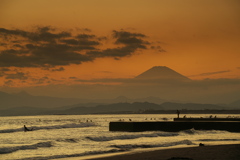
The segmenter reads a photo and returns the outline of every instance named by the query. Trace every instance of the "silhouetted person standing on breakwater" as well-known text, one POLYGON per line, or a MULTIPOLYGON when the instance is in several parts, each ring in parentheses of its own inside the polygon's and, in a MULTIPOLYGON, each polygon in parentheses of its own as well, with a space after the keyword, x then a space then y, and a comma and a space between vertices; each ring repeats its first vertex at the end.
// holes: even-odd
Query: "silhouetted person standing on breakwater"
POLYGON ((178 109, 176 113, 177 113, 177 118, 179 118, 180 112, 178 109))

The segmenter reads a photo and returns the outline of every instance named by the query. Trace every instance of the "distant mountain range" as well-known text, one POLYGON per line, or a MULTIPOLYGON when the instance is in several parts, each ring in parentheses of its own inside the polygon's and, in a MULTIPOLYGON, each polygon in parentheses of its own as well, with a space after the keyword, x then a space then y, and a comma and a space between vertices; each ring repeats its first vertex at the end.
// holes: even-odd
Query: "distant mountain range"
MULTIPOLYGON (((0 92, 0 116, 7 115, 25 115, 48 114, 84 114, 101 113, 124 112, 136 112, 140 110, 163 110, 186 109, 193 110, 202 109, 240 109, 240 100, 234 101, 230 103, 218 105, 214 104, 206 104, 203 99, 213 99, 220 100, 223 98, 230 97, 231 99, 235 99, 239 98, 239 90, 236 89, 230 94, 223 92, 225 88, 225 81, 208 81, 208 80, 201 82, 195 81, 188 78, 165 66, 156 66, 139 75, 127 82, 115 88, 115 90, 111 89, 112 94, 125 95, 110 99, 91 99, 69 98, 65 98, 45 96, 34 96, 24 91, 17 93, 11 94, 3 92, 0 92), (147 97, 145 98, 126 98, 132 95, 139 97, 147 97), (202 103, 198 103, 193 101, 202 101, 202 103)), ((105 93, 101 90, 99 90, 101 94, 105 93)))
POLYGON ((19 93, 13 94, 9 94, 4 92, 0 92, 0 109, 4 109, 9 108, 27 106, 45 108, 49 108, 60 107, 60 106, 73 104, 80 103, 82 99, 68 98, 49 97, 47 96, 35 96, 31 95, 24 91, 19 93))
POLYGON ((234 108, 225 107, 217 105, 210 104, 178 103, 167 102, 160 104, 145 102, 135 102, 133 103, 122 103, 104 104, 100 104, 95 106, 89 107, 84 106, 80 104, 78 105, 68 106, 56 108, 41 108, 24 106, 22 107, 18 107, 0 110, 0 116, 10 116, 41 115, 75 115, 80 114, 78 115, 85 114, 113 114, 136 113, 141 114, 143 113, 150 114, 167 113, 174 114, 176 110, 181 110, 186 113, 218 113, 222 114, 233 113, 240 114, 240 107, 234 108))
POLYGON ((120 96, 114 99, 87 99, 67 98, 52 97, 46 96, 34 96, 26 92, 23 91, 18 93, 13 94, 9 94, 4 92, 0 92, 0 110, 3 109, 13 108, 27 106, 39 108, 56 108, 69 106, 80 105, 87 107, 91 107, 96 106, 101 104, 122 103, 127 102, 131 103, 136 102, 147 102, 159 104, 160 104, 167 101, 156 97, 148 97, 144 98, 130 99, 124 96, 120 96))

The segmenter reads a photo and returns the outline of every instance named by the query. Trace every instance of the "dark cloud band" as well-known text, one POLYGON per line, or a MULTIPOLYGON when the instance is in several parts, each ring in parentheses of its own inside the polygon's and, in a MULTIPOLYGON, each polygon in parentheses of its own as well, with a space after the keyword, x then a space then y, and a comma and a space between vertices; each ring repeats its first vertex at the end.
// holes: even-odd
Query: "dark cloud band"
MULTIPOLYGON (((48 26, 43 27, 37 27, 33 32, 17 29, 13 30, 2 28, 0 28, 0 39, 4 40, 4 49, 0 50, 0 67, 46 67, 53 68, 57 66, 64 66, 72 64, 80 64, 84 62, 94 61, 97 58, 112 57, 110 58, 119 59, 123 57, 131 56, 139 49, 146 49, 150 43, 145 40, 146 36, 140 33, 134 33, 122 30, 118 31, 114 30, 112 32, 112 37, 116 46, 116 48, 100 49, 103 40, 106 40, 106 37, 99 37, 94 34, 78 33, 74 35, 73 32, 65 31, 59 31, 58 29, 48 26)), ((88 29, 88 33, 91 31, 88 29)))

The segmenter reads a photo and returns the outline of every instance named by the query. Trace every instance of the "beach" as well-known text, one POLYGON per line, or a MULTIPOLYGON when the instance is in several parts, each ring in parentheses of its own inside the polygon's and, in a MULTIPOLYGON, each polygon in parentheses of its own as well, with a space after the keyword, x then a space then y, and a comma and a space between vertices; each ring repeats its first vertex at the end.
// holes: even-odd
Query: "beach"
POLYGON ((229 145, 216 145, 189 147, 183 148, 165 149, 150 151, 143 152, 122 154, 103 157, 87 158, 85 159, 92 160, 239 160, 240 158, 240 144, 231 144, 229 145))

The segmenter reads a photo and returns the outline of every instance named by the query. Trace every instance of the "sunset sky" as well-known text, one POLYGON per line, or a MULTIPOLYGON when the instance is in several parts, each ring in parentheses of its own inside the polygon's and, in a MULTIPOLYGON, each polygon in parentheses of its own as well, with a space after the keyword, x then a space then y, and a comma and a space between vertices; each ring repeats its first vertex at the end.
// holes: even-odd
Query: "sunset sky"
POLYGON ((0 81, 1 89, 6 90, 11 88, 44 86, 60 84, 65 85, 71 85, 89 83, 88 80, 97 79, 110 79, 132 78, 138 75, 154 66, 166 66, 192 79, 200 80, 208 78, 213 79, 223 78, 234 79, 240 79, 240 0, 234 0, 118 0, 26 0, 0 0, 0 81))

